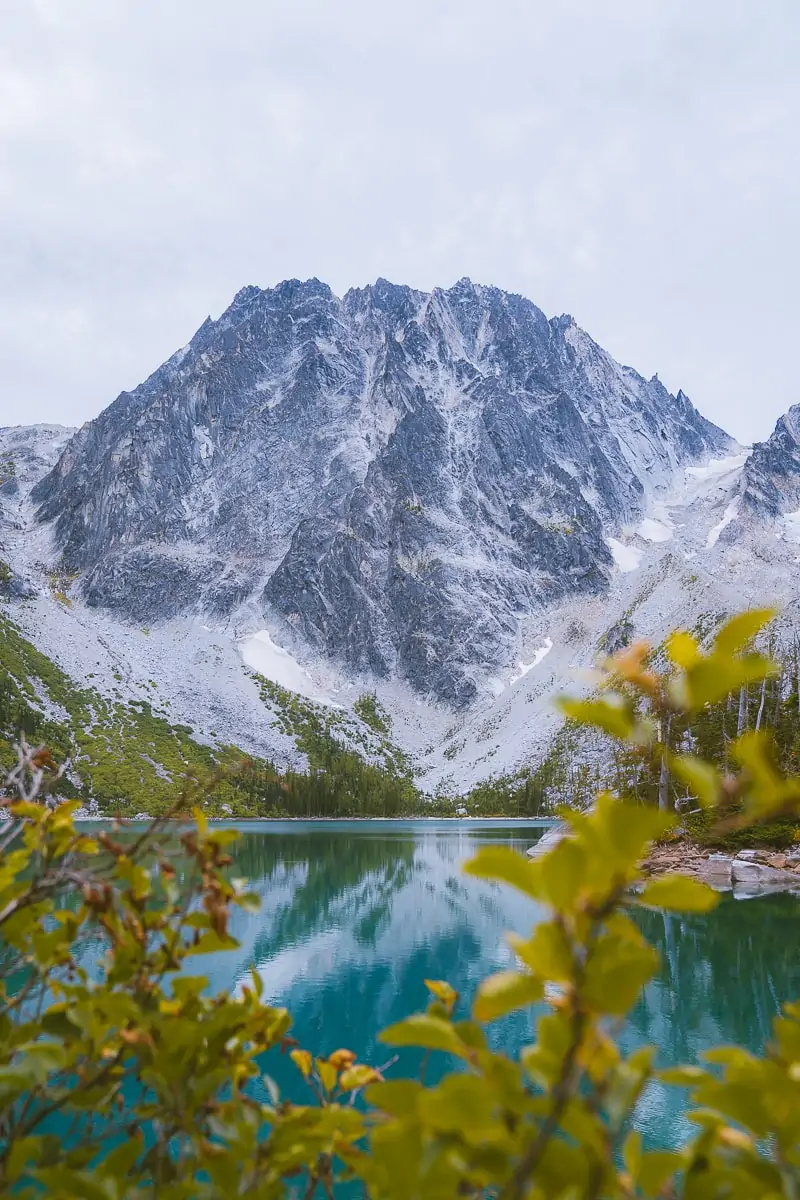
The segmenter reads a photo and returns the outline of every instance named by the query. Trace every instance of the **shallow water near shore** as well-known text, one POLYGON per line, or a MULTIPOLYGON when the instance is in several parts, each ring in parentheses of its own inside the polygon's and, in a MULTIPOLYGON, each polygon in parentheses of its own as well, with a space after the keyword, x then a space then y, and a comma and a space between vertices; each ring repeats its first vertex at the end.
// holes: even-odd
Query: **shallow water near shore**
MULTIPOLYGON (((502 843, 525 851, 546 827, 522 821, 425 822, 280 822, 254 827, 242 822, 240 839, 234 850, 236 873, 247 876, 262 902, 258 914, 237 914, 233 931, 241 942, 240 950, 196 961, 214 988, 237 986, 254 964, 264 983, 268 1000, 288 1006, 294 1017, 293 1033, 303 1046, 322 1054, 344 1045, 375 1066, 384 1064, 393 1054, 376 1040, 380 1029, 427 1004, 424 978, 446 979, 460 992, 464 1011, 480 977, 513 963, 502 934, 509 929, 524 933, 544 915, 534 903, 510 890, 464 876, 460 866, 484 843, 502 843)), ((735 1042, 757 1051, 769 1037, 770 1022, 783 1002, 800 995, 800 899, 787 894, 740 901, 724 895, 717 910, 706 916, 681 917, 638 911, 641 928, 662 953, 662 966, 625 1024, 621 1036, 626 1051, 646 1042, 658 1046, 660 1065, 694 1061, 710 1045, 735 1042)), ((643 1098, 635 1121, 650 1145, 675 1146, 689 1135, 682 1092, 653 1086, 643 1098)), ((534 1014, 516 1014, 492 1027, 492 1042, 512 1053, 534 1034, 534 1014)), ((303 1094, 294 1067, 274 1053, 264 1065, 280 1086, 299 1100, 303 1094)), ((407 1051, 386 1073, 393 1076, 416 1071, 417 1058, 407 1051)))

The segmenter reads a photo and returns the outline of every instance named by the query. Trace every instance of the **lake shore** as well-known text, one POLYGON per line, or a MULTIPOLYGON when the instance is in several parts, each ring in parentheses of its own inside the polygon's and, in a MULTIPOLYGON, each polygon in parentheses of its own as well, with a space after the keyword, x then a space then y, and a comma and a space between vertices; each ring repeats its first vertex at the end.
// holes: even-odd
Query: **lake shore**
MULTIPOLYGON (((216 824, 239 825, 245 824, 257 826, 268 825, 325 824, 357 823, 362 824, 400 824, 417 823, 459 825, 499 824, 525 828, 551 828, 559 823, 558 818, 538 817, 472 816, 455 817, 423 815, 396 817, 326 816, 261 817, 257 816, 208 816, 209 823, 216 824)), ((87 815, 78 813, 74 819, 80 823, 106 823, 116 821, 128 824, 146 824, 157 818, 138 814, 134 816, 118 816, 111 814, 87 815)), ((185 824, 194 820, 190 813, 163 819, 168 824, 185 824)))
MULTIPOLYGON (((774 892, 800 892, 800 845, 787 850, 761 849, 743 849, 733 853, 723 853, 686 839, 654 844, 641 865, 644 877, 654 877, 672 872, 684 874, 701 880, 721 891, 732 891, 734 896, 743 898, 774 892)), ((535 860, 556 846, 569 828, 562 822, 554 824, 526 853, 535 860)))
POLYGON ((677 872, 697 878, 721 890, 732 890, 737 894, 757 894, 779 891, 800 891, 800 847, 784 851, 765 849, 743 849, 733 853, 726 853, 703 847, 688 841, 678 841, 654 846, 642 866, 647 876, 656 876, 669 872, 677 872))

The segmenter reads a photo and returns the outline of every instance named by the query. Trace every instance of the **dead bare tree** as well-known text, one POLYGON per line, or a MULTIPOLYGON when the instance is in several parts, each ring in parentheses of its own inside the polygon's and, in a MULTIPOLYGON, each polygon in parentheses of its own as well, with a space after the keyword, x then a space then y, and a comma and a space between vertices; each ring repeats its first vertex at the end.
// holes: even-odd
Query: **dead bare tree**
POLYGON ((737 737, 741 736, 747 727, 748 721, 748 694, 746 685, 742 685, 740 689, 739 700, 737 724, 737 737))

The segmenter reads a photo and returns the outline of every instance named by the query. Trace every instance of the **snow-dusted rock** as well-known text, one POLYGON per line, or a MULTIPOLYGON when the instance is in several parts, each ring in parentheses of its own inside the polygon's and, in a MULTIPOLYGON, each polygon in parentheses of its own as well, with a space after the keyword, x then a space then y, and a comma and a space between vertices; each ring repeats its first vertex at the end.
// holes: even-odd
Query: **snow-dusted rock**
POLYGON ((742 495, 745 508, 755 514, 777 518, 786 515, 794 516, 800 508, 800 404, 796 404, 779 419, 772 434, 766 441, 755 445, 744 467, 742 486, 742 495))
POLYGON ((243 289, 218 321, 206 320, 187 347, 80 430, 35 492, 42 521, 53 522, 66 569, 84 573, 80 586, 87 601, 146 623, 192 612, 233 620, 242 612, 277 631, 281 644, 305 646, 363 674, 405 680, 416 689, 457 705, 473 699, 487 673, 514 660, 523 616, 568 596, 602 594, 615 572, 639 566, 641 549, 610 537, 624 525, 639 526, 649 500, 665 491, 686 465, 727 450, 731 439, 699 415, 687 398, 616 363, 567 316, 549 319, 527 299, 466 281, 428 294, 382 281, 339 298, 317 280, 243 289))
MULTIPOLYGON (((392 720, 392 738, 413 763, 423 790, 462 794, 477 782, 541 762, 559 723, 553 696, 593 686, 586 667, 639 637, 659 643, 672 628, 709 629, 723 613, 778 603, 777 642, 790 649, 800 624, 800 496, 794 491, 793 410, 752 454, 701 420, 686 400, 614 362, 566 317, 549 321, 528 301, 466 282, 429 295, 384 283, 337 298, 313 281, 244 291, 218 322, 207 321, 187 348, 69 441, 72 431, 52 426, 0 428, 0 558, 9 569, 0 605, 34 644, 77 682, 85 681, 112 702, 149 700, 158 714, 191 727, 199 740, 267 757, 281 768, 305 769, 306 759, 257 682, 254 671, 331 709, 349 709, 364 691, 375 692, 392 720), (778 516, 752 498, 769 477, 782 497, 778 516)), ((573 759, 601 769, 607 749, 582 742, 573 759)))
POLYGON ((78 821, 93 821, 106 819, 100 810, 97 799, 93 799, 86 804, 79 807, 74 814, 74 819, 78 821))

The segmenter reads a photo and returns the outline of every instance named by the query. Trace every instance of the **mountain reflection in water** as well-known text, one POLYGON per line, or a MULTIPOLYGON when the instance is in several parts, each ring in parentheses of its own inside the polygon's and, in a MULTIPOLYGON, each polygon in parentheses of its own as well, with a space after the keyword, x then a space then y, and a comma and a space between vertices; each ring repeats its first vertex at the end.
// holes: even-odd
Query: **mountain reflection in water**
MULTIPOLYGON (((464 1012, 480 977, 514 963, 502 936, 507 929, 524 933, 545 914, 536 904, 507 888, 466 877, 460 868, 481 844, 501 842, 524 851, 543 830, 526 822, 343 822, 240 823, 241 838, 233 847, 233 874, 246 877, 262 901, 259 913, 235 913, 233 931, 242 944, 237 951, 193 959, 193 969, 209 977, 212 988, 237 987, 256 966, 269 1001, 286 1005, 294 1016, 293 1036, 315 1053, 326 1054, 341 1046, 352 1048, 363 1061, 382 1065, 391 1053, 376 1041, 380 1029, 427 1004, 426 978, 446 979, 461 993, 464 1012)), ((635 920, 662 954, 662 968, 643 994, 620 1034, 626 1051, 650 1041, 659 1048, 659 1065, 693 1061, 712 1044, 735 1042, 757 1051, 768 1040, 770 1023, 782 1003, 800 995, 800 900, 787 894, 742 901, 726 896, 710 915, 681 917, 636 909, 635 920)), ((687 1135, 682 1092, 653 1085, 642 1100, 636 1121, 651 1144, 676 1145, 687 1135)), ((535 1013, 515 1014, 490 1028, 493 1045, 513 1053, 533 1035, 535 1013)), ((264 1067, 294 1099, 305 1098, 298 1074, 289 1061, 273 1051, 264 1067)), ((392 1076, 415 1072, 419 1061, 414 1051, 404 1051, 389 1071, 392 1076)))

